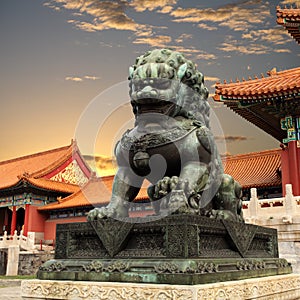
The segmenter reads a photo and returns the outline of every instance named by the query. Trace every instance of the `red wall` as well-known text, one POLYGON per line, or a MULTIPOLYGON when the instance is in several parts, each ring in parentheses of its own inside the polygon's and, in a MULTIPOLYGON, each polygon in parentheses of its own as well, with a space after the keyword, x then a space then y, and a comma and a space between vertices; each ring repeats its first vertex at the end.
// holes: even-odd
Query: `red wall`
POLYGON ((47 218, 47 216, 38 212, 38 206, 35 206, 29 205, 29 214, 28 227, 28 231, 31 232, 43 232, 44 230, 44 224, 47 218))
POLYGON ((80 216, 82 217, 78 217, 59 219, 54 219, 52 220, 50 219, 45 222, 44 229, 44 240, 55 240, 56 230, 56 226, 57 224, 61 224, 77 222, 86 222, 86 216, 80 216))
MULTIPOLYGON (((45 221, 44 226, 44 240, 55 240, 56 232, 56 225, 58 224, 62 224, 78 222, 87 222, 86 217, 87 216, 80 216, 82 217, 78 217, 59 219, 52 219, 54 220, 49 219, 45 221)), ((132 217, 140 217, 148 215, 153 215, 153 211, 144 212, 140 211, 130 213, 131 218, 132 217)))

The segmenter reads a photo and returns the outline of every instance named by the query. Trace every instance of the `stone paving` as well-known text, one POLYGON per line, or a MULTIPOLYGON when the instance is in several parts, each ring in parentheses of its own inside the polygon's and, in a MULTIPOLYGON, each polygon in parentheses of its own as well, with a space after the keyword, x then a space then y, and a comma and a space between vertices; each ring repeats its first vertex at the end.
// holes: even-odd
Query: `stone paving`
POLYGON ((21 294, 21 280, 0 280, 0 300, 20 300, 22 299, 21 294))
POLYGON ((3 300, 20 300, 22 299, 21 294, 21 286, 13 286, 9 287, 0 287, 0 299, 3 300))

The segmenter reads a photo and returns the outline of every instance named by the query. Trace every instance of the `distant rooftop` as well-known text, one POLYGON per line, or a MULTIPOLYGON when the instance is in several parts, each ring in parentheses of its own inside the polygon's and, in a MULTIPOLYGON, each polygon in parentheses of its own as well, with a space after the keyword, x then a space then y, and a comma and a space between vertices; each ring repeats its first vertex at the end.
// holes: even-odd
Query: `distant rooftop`
POLYGON ((283 26, 294 39, 300 44, 300 9, 297 7, 292 7, 288 8, 286 7, 282 8, 279 6, 277 6, 277 23, 283 26))

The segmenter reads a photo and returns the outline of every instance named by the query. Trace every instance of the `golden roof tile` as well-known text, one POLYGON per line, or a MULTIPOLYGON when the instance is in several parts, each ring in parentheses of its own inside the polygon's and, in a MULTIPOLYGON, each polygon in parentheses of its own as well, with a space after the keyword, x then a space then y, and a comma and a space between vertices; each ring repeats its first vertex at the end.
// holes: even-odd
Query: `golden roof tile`
POLYGON ((278 24, 283 26, 294 39, 299 43, 300 43, 300 10, 298 7, 294 8, 293 7, 287 8, 288 7, 282 8, 279 6, 277 6, 277 22, 278 24))

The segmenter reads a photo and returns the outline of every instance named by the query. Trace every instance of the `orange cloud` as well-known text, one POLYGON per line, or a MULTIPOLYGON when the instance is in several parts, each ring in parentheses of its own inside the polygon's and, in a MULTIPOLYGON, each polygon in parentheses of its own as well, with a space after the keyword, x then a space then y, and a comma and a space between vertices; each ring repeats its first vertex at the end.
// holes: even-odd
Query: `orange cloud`
POLYGON ((204 77, 205 81, 216 82, 220 80, 221 79, 217 77, 205 76, 204 77))
POLYGON ((289 35, 286 30, 283 29, 283 27, 275 27, 277 28, 264 29, 256 30, 252 30, 249 32, 242 35, 243 40, 244 39, 249 39, 252 41, 265 41, 276 45, 280 45, 285 44, 290 41, 293 41, 285 37, 289 36, 289 35))
POLYGON ((81 82, 84 80, 82 78, 74 76, 68 76, 64 78, 66 79, 64 80, 77 82, 81 82))
POLYGON ((142 12, 146 10, 152 11, 158 8, 162 7, 163 9, 166 7, 168 8, 164 10, 169 12, 171 7, 177 3, 177 0, 132 0, 130 4, 137 12, 142 12))
POLYGON ((84 75, 86 76, 69 76, 65 77, 65 80, 69 81, 80 82, 84 81, 85 80, 98 80, 101 78, 96 76, 84 75))
POLYGON ((170 36, 160 35, 161 36, 149 37, 144 37, 138 38, 132 42, 135 44, 147 44, 151 46, 152 47, 166 47, 171 41, 172 40, 170 36))
POLYGON ((183 43, 185 40, 190 39, 194 36, 191 34, 181 34, 175 41, 178 43, 183 43))
MULTIPOLYGON (((173 11, 169 14, 174 17, 175 17, 174 22, 187 22, 205 24, 205 22, 213 22, 217 23, 221 26, 225 26, 236 31, 243 31, 248 28, 250 28, 255 24, 259 23, 263 23, 266 17, 270 16, 270 10, 268 6, 264 4, 262 4, 260 0, 250 0, 248 1, 244 1, 240 3, 234 4, 230 4, 222 6, 217 9, 209 8, 204 9, 190 8, 179 8, 173 11)), ((215 27, 200 25, 199 27, 204 29, 211 30, 215 27)))
POLYGON ((215 26, 211 26, 204 23, 201 23, 197 25, 197 27, 211 31, 216 30, 217 30, 217 27, 215 26))
POLYGON ((55 0, 56 3, 62 5, 63 8, 73 10, 78 10, 80 14, 79 16, 86 14, 92 16, 93 20, 90 22, 86 21, 74 20, 70 20, 69 22, 74 24, 78 28, 85 31, 91 32, 105 30, 110 29, 125 30, 136 31, 141 30, 141 25, 137 24, 134 20, 127 16, 125 12, 126 7, 128 7, 128 3, 124 1, 110 1, 88 0, 55 0))
POLYGON ((84 155, 83 157, 92 170, 97 173, 98 176, 102 176, 113 175, 116 173, 117 166, 116 168, 116 162, 115 158, 101 155, 95 156, 88 155, 84 155))
MULTIPOLYGON (((225 42, 221 43, 218 49, 227 52, 238 52, 242 54, 253 54, 258 55, 265 54, 273 52, 281 53, 286 52, 290 52, 290 50, 288 49, 278 49, 274 48, 274 45, 270 45, 259 43, 259 41, 254 39, 251 39, 251 35, 252 35, 256 36, 254 32, 248 34, 245 36, 244 34, 244 40, 240 40, 233 39, 232 35, 225 38, 225 42), (249 43, 245 41, 245 39, 249 39, 251 42, 249 43)), ((256 34, 260 36, 261 33, 256 34)), ((268 40, 271 41, 272 39, 268 40)), ((272 30, 269 31, 272 32, 272 30)), ((265 30, 268 31, 270 30, 265 30)), ((261 40, 263 39, 262 37, 261 40)))

